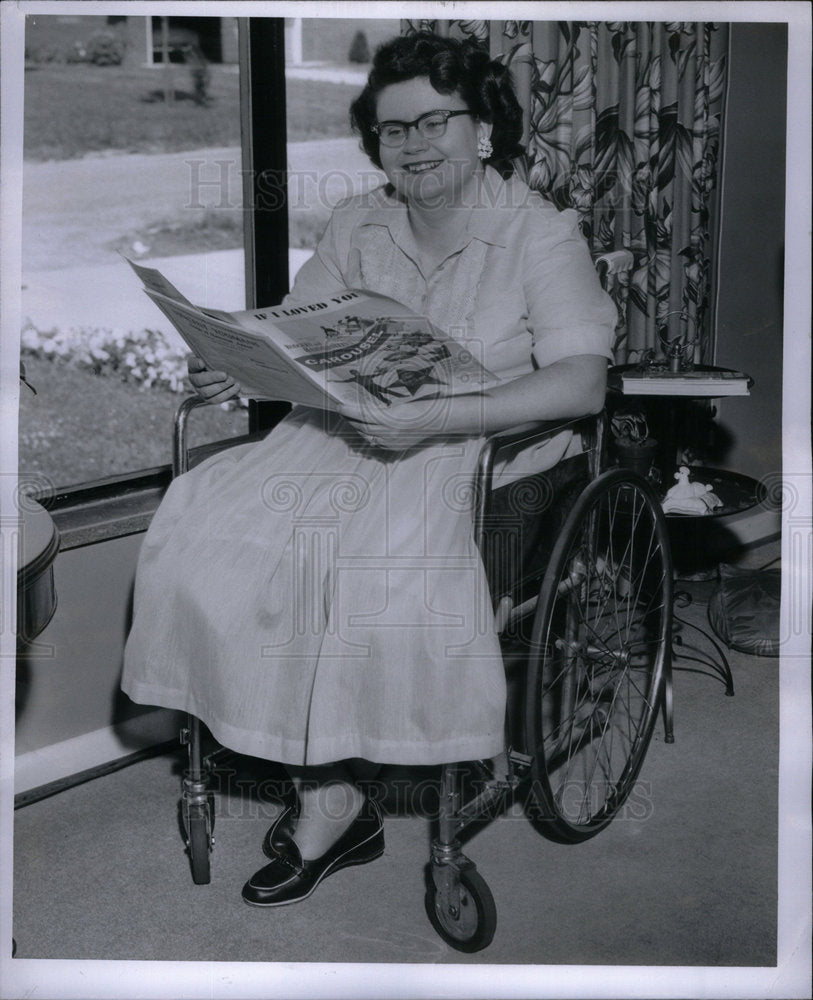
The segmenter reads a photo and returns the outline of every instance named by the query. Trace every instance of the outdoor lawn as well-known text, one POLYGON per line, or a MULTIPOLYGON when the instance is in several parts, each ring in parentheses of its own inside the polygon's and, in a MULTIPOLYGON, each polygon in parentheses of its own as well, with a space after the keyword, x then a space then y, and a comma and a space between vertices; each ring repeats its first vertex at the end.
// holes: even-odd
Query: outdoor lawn
MULTIPOLYGON (((36 390, 36 396, 23 384, 20 390, 20 471, 35 475, 38 484, 61 487, 136 470, 170 464, 171 459, 172 425, 175 411, 185 394, 157 388, 147 388, 79 369, 60 359, 33 358, 25 356, 26 379, 36 390)), ((245 433, 248 428, 247 410, 241 409, 225 410, 217 405, 194 410, 189 422, 191 447, 245 433)))
MULTIPOLYGON (((233 67, 210 66, 209 105, 195 105, 188 70, 182 66, 172 66, 173 86, 179 97, 169 103, 155 95, 162 94, 162 69, 100 67, 83 64, 34 64, 25 70, 24 158, 31 161, 62 160, 101 152, 147 153, 191 150, 209 147, 234 146, 240 143, 239 78, 233 67)), ((358 87, 313 80, 287 80, 288 136, 289 142, 348 135, 348 106, 358 87)))
MULTIPOLYGON (((192 100, 195 89, 190 66, 171 63, 167 72, 160 66, 144 67, 131 58, 121 66, 66 62, 77 43, 86 43, 93 29, 105 29, 104 17, 47 18, 35 17, 26 37, 25 108, 25 158, 36 161, 66 159, 102 151, 141 152, 169 152, 239 144, 240 137, 238 69, 232 65, 209 64, 208 104, 199 106, 192 100), (164 89, 178 97, 169 103, 163 99, 164 89)), ((287 79, 286 87, 288 142, 348 135, 347 108, 358 87, 313 80, 287 79)), ((347 61, 356 32, 363 31, 369 52, 399 31, 398 19, 302 18, 303 59, 309 64, 366 72, 369 64, 347 61)))
MULTIPOLYGON (((26 162, 59 161, 91 156, 161 153, 240 145, 239 76, 235 66, 209 64, 204 102, 189 66, 174 63, 167 69, 127 64, 101 66, 67 59, 89 19, 56 18, 46 22, 50 33, 37 35, 38 45, 27 46, 24 111, 24 157, 26 162)), ((60 487, 170 462, 172 416, 183 395, 159 387, 144 387, 83 369, 64 357, 52 359, 28 352, 23 356, 29 382, 37 388, 36 396, 21 386, 19 425, 19 468, 60 487)), ((289 143, 349 135, 348 107, 359 85, 329 83, 318 80, 288 79, 285 87, 289 143)), ((192 224, 160 219, 147 235, 138 231, 121 233, 128 246, 142 237, 157 257, 242 246, 242 221, 238 212, 209 214, 192 224)), ((365 27, 370 49, 399 30, 397 20, 361 22, 323 18, 303 20, 303 59, 365 72, 367 65, 347 62, 348 48, 359 26, 365 27)), ((246 431, 246 411, 208 408, 192 415, 193 443, 223 438, 246 431)), ((299 209, 291 213, 289 245, 312 247, 326 222, 325 215, 299 209)))

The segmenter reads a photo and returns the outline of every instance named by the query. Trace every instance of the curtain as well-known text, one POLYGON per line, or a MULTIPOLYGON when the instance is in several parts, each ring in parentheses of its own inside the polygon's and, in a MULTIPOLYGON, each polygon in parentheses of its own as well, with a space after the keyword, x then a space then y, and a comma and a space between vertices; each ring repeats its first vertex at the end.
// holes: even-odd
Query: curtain
POLYGON ((404 33, 421 29, 474 38, 510 69, 525 117, 528 183, 561 208, 574 208, 594 257, 611 250, 626 249, 634 255, 630 276, 612 291, 621 313, 615 355, 618 363, 678 352, 687 363, 713 361, 713 302, 721 132, 727 81, 728 26, 711 23, 476 21, 403 21, 404 33))

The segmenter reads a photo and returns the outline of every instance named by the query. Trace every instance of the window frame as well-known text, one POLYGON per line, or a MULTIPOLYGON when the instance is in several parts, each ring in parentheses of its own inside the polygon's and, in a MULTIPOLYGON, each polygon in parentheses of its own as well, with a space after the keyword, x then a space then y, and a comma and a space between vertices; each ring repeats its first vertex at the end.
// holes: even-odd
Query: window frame
MULTIPOLYGON (((288 250, 287 161, 284 18, 238 18, 238 32, 245 267, 246 308, 277 304, 289 290, 288 250), (267 192, 269 183, 274 185, 275 198, 262 200, 263 191, 267 192)), ((61 551, 145 531, 171 480, 171 464, 161 465, 69 486, 33 492, 31 496, 49 510, 60 533, 61 551)), ((190 451, 190 466, 219 451, 260 437, 287 413, 291 404, 250 400, 247 433, 201 446, 190 451)), ((167 441, 171 440, 172 428, 167 426, 167 441)), ((23 470, 20 477, 22 487, 26 478, 23 470)))

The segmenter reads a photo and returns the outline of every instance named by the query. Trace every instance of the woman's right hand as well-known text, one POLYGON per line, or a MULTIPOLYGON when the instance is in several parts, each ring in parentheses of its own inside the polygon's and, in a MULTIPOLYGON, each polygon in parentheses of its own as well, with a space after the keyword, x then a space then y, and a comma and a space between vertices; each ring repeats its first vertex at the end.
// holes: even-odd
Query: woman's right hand
POLYGON ((189 379, 194 389, 207 403, 218 404, 225 402, 240 395, 241 391, 237 383, 224 372, 208 370, 202 360, 198 356, 188 355, 187 363, 189 379))

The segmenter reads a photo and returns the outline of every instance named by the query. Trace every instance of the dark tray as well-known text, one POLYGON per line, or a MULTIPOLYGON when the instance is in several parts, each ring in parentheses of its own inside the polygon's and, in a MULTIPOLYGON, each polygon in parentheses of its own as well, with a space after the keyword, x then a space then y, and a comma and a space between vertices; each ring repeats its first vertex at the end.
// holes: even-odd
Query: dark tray
MULTIPOLYGON (((703 515, 668 513, 668 517, 696 520, 702 520, 712 517, 722 517, 747 510, 764 502, 767 492, 764 484, 748 476, 730 471, 706 467, 698 467, 690 466, 690 481, 711 485, 713 493, 722 501, 723 506, 703 515)), ((661 488, 661 497, 665 496, 668 485, 661 488)))

